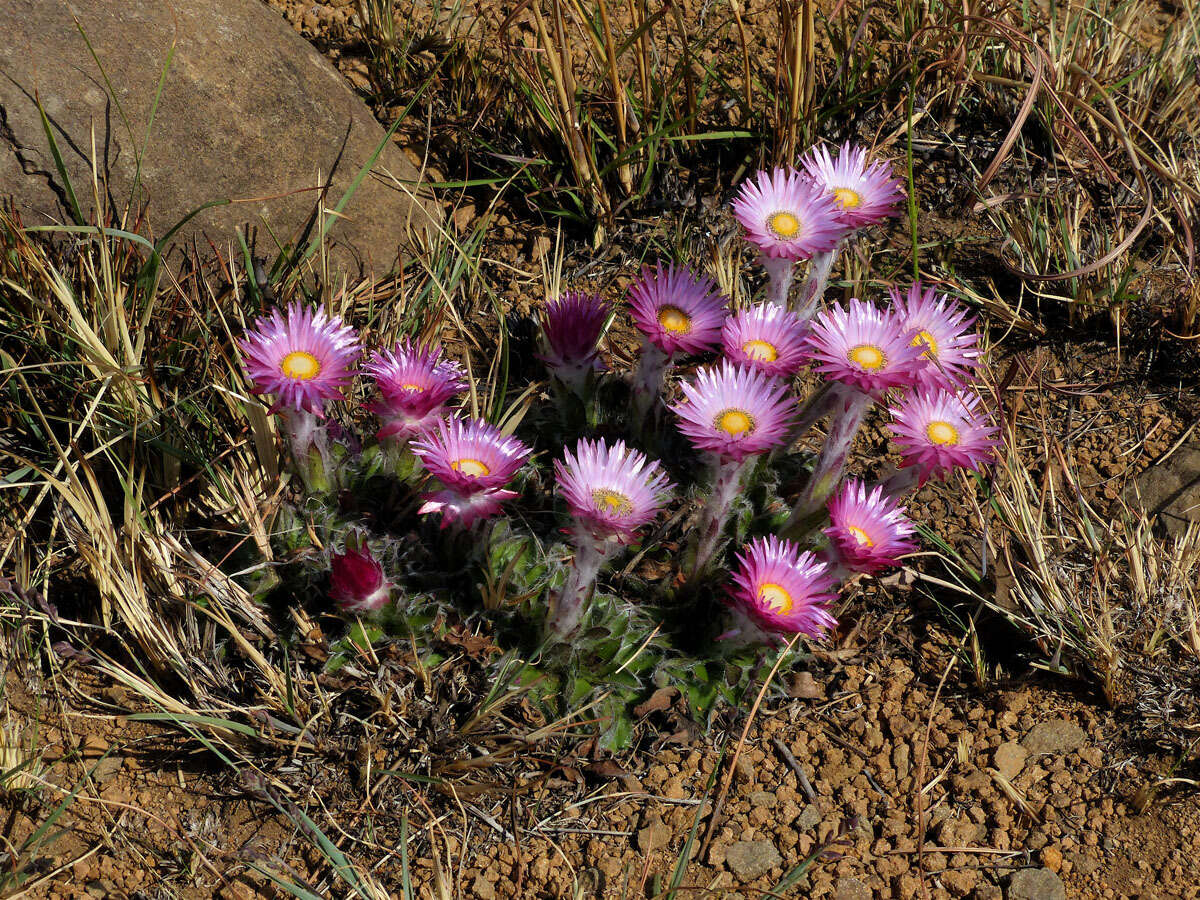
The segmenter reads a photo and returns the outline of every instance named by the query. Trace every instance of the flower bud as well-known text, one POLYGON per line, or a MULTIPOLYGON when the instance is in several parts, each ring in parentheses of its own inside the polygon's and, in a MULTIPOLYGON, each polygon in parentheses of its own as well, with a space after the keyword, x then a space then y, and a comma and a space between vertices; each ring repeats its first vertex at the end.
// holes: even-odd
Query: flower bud
POLYGON ((349 547, 344 554, 333 554, 331 563, 330 590, 331 598, 344 613, 365 613, 376 612, 386 604, 390 595, 390 586, 379 563, 367 547, 357 549, 349 547))

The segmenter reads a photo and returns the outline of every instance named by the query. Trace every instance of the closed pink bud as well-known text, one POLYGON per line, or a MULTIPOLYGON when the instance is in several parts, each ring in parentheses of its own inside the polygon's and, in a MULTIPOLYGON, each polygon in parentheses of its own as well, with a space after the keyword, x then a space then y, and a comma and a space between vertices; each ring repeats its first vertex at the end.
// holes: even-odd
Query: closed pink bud
POLYGON ((341 610, 350 613, 366 613, 378 611, 387 603, 390 593, 390 586, 379 563, 365 546, 360 549, 348 548, 344 554, 333 553, 331 564, 330 595, 341 610))

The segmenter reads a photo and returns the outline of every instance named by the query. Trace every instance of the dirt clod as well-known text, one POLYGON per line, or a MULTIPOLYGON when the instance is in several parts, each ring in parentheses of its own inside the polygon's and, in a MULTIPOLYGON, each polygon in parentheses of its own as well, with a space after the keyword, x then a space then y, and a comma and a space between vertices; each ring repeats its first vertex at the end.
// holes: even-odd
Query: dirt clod
POLYGON ((995 767, 1000 774, 1009 780, 1016 778, 1023 769, 1028 752, 1020 743, 1010 741, 1002 744, 996 749, 993 758, 995 767))

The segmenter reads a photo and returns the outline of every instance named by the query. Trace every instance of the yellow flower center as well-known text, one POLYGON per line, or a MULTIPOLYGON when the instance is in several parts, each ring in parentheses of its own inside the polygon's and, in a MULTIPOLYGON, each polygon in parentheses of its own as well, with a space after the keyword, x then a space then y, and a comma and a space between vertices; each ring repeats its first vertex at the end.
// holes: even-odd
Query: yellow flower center
POLYGON ((677 306, 665 305, 658 312, 658 322, 663 328, 672 333, 681 334, 690 332, 692 325, 690 316, 677 306))
POLYGON ((950 423, 943 421, 931 421, 927 427, 927 435, 930 441, 939 445, 958 445, 960 438, 958 430, 950 423))
POLYGON ((879 347, 869 344, 862 344, 851 349, 847 355, 850 360, 865 370, 878 370, 884 367, 887 361, 885 354, 879 347))
POLYGON ((915 347, 924 345, 926 348, 922 355, 927 359, 936 360, 938 355, 938 343, 932 334, 926 330, 922 330, 915 335, 911 342, 911 346, 915 347))
POLYGON ((800 229, 800 221, 795 214, 785 211, 780 211, 772 214, 767 218, 767 227, 775 236, 784 239, 790 239, 796 236, 800 229))
POLYGON ((775 361, 779 355, 776 347, 767 341, 755 339, 745 342, 742 347, 743 352, 752 360, 767 361, 775 361))
POLYGON ((462 458, 451 462, 451 468, 466 475, 473 477, 488 475, 490 471, 486 464, 478 460, 471 458, 462 458))
POLYGON ((314 355, 305 351, 293 351, 284 357, 280 365, 281 371, 286 377, 304 381, 309 380, 316 376, 321 370, 320 362, 314 355))
POLYGON ((867 533, 862 529, 856 526, 847 526, 847 530, 855 539, 859 546, 873 547, 875 543, 867 533))
POLYGON ((758 587, 758 599, 775 612, 785 614, 791 611, 793 606, 793 601, 791 596, 780 584, 765 582, 758 587))
POLYGON ((405 383, 400 385, 401 389, 415 391, 420 392, 424 390, 424 387, 422 385, 414 383, 405 383))
POLYGON ((728 409, 718 414, 715 420, 715 426, 719 429, 724 431, 731 436, 736 437, 752 432, 755 428, 755 423, 753 417, 745 411, 737 409, 728 409))
POLYGON ((834 197, 841 206, 846 209, 852 209, 856 208, 862 204, 863 200, 862 196, 857 192, 849 188, 841 187, 833 190, 834 197))
POLYGON ((632 504, 629 498, 618 492, 607 489, 598 489, 593 491, 592 498, 598 510, 622 516, 628 515, 632 510, 632 504))

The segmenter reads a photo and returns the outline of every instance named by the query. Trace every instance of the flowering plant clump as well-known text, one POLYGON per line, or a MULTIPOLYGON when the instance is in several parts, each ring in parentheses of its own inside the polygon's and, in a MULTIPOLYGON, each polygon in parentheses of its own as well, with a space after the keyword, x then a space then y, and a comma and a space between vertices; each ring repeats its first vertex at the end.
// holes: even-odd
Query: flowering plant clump
POLYGON ((959 303, 920 282, 826 304, 824 290, 840 249, 896 213, 903 193, 888 164, 847 143, 835 153, 815 147, 796 166, 759 173, 738 188, 731 210, 767 275, 761 302, 732 302, 710 278, 680 262, 655 262, 634 275, 623 306, 594 291, 566 291, 537 313, 546 380, 523 386, 509 383, 509 359, 467 368, 440 345, 403 340, 372 352, 361 370, 371 397, 357 407, 375 418, 363 428, 342 402, 357 384, 358 338, 342 321, 296 303, 259 319, 240 343, 248 384, 281 418, 304 496, 281 530, 324 568, 330 607, 358 621, 357 639, 383 636, 390 627, 412 638, 449 621, 481 621, 530 661, 551 702, 597 704, 610 746, 628 737, 628 707, 649 685, 675 684, 700 716, 748 682, 766 648, 824 640, 837 629, 842 584, 898 566, 917 546, 909 492, 956 470, 978 471, 992 460, 998 432, 973 384, 983 361, 974 321, 959 303), (855 437, 872 415, 885 415, 895 440, 895 463, 879 476, 850 456, 855 437), (629 368, 606 359, 600 346, 610 325, 621 317, 642 335, 637 361, 629 368), (802 396, 796 376, 805 368, 823 384, 802 396), (826 420, 824 439, 803 449, 808 431, 826 420), (500 373, 472 385, 468 370, 500 373), (790 290, 795 271, 805 276, 800 292, 790 290))

